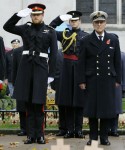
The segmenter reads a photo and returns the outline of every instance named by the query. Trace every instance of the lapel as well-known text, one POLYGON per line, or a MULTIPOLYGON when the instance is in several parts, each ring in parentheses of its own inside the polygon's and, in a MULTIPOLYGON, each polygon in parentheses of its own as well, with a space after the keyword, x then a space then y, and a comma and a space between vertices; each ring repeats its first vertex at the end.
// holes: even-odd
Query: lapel
POLYGON ((90 43, 95 46, 99 48, 100 46, 99 40, 98 39, 95 33, 95 31, 92 32, 90 38, 91 36, 90 41, 90 43))

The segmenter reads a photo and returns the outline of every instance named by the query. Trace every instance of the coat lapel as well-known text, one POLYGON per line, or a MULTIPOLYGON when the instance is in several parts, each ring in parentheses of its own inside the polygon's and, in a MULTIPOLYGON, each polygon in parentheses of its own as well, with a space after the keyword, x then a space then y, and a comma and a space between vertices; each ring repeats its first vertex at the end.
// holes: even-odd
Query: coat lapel
POLYGON ((95 33, 95 31, 93 31, 91 35, 90 43, 95 46, 99 48, 100 46, 99 41, 95 33))

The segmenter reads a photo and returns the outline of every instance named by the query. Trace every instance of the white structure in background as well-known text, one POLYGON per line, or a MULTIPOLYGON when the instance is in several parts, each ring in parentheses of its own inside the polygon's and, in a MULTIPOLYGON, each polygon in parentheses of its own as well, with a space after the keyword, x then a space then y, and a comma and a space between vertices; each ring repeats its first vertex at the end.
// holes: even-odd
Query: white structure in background
MULTIPOLYGON (((92 11, 103 9, 109 13, 109 18, 111 18, 107 21, 111 22, 107 25, 107 31, 116 33, 119 37, 121 50, 125 52, 125 48, 124 44, 125 34, 124 29, 125 31, 125 9, 124 11, 125 5, 125 1, 121 0, 112 0, 108 1, 102 0, 103 1, 95 0, 88 0, 90 1, 82 0, 0 0, 0 12, 1 10, 0 17, 0 37, 1 35, 4 39, 4 42, 6 47, 11 47, 10 41, 15 38, 19 38, 21 41, 20 37, 17 36, 9 33, 3 30, 3 24, 15 13, 22 9, 26 8, 29 4, 34 3, 42 3, 46 5, 45 15, 44 19, 46 24, 48 24, 57 16, 65 13, 71 10, 76 10, 76 9, 83 12, 83 16, 82 21, 83 22, 81 27, 86 31, 89 32, 93 31, 92 30, 92 24, 89 22, 86 21, 89 20, 89 15, 92 11), (111 10, 110 8, 111 6, 111 10)), ((30 20, 30 17, 26 17, 28 18, 22 19, 19 22, 19 24, 25 23, 25 22, 30 20)))

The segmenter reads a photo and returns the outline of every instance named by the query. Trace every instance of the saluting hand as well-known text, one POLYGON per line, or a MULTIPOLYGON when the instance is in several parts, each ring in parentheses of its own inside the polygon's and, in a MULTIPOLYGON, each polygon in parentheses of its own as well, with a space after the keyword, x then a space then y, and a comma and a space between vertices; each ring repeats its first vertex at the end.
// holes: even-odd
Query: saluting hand
POLYGON ((86 84, 84 83, 80 84, 79 85, 80 89, 85 90, 86 88, 86 84))
POLYGON ((33 9, 27 8, 25 9, 21 10, 17 13, 17 17, 18 16, 23 18, 24 17, 26 17, 31 14, 32 10, 33 9))

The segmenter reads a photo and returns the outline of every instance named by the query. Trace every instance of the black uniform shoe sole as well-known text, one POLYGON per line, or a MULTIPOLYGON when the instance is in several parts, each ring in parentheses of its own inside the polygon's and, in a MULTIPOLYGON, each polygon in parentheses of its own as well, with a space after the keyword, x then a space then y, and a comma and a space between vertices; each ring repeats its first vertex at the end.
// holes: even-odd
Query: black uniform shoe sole
POLYGON ((105 145, 108 146, 112 144, 107 140, 105 141, 101 141, 100 143, 101 145, 105 145))

